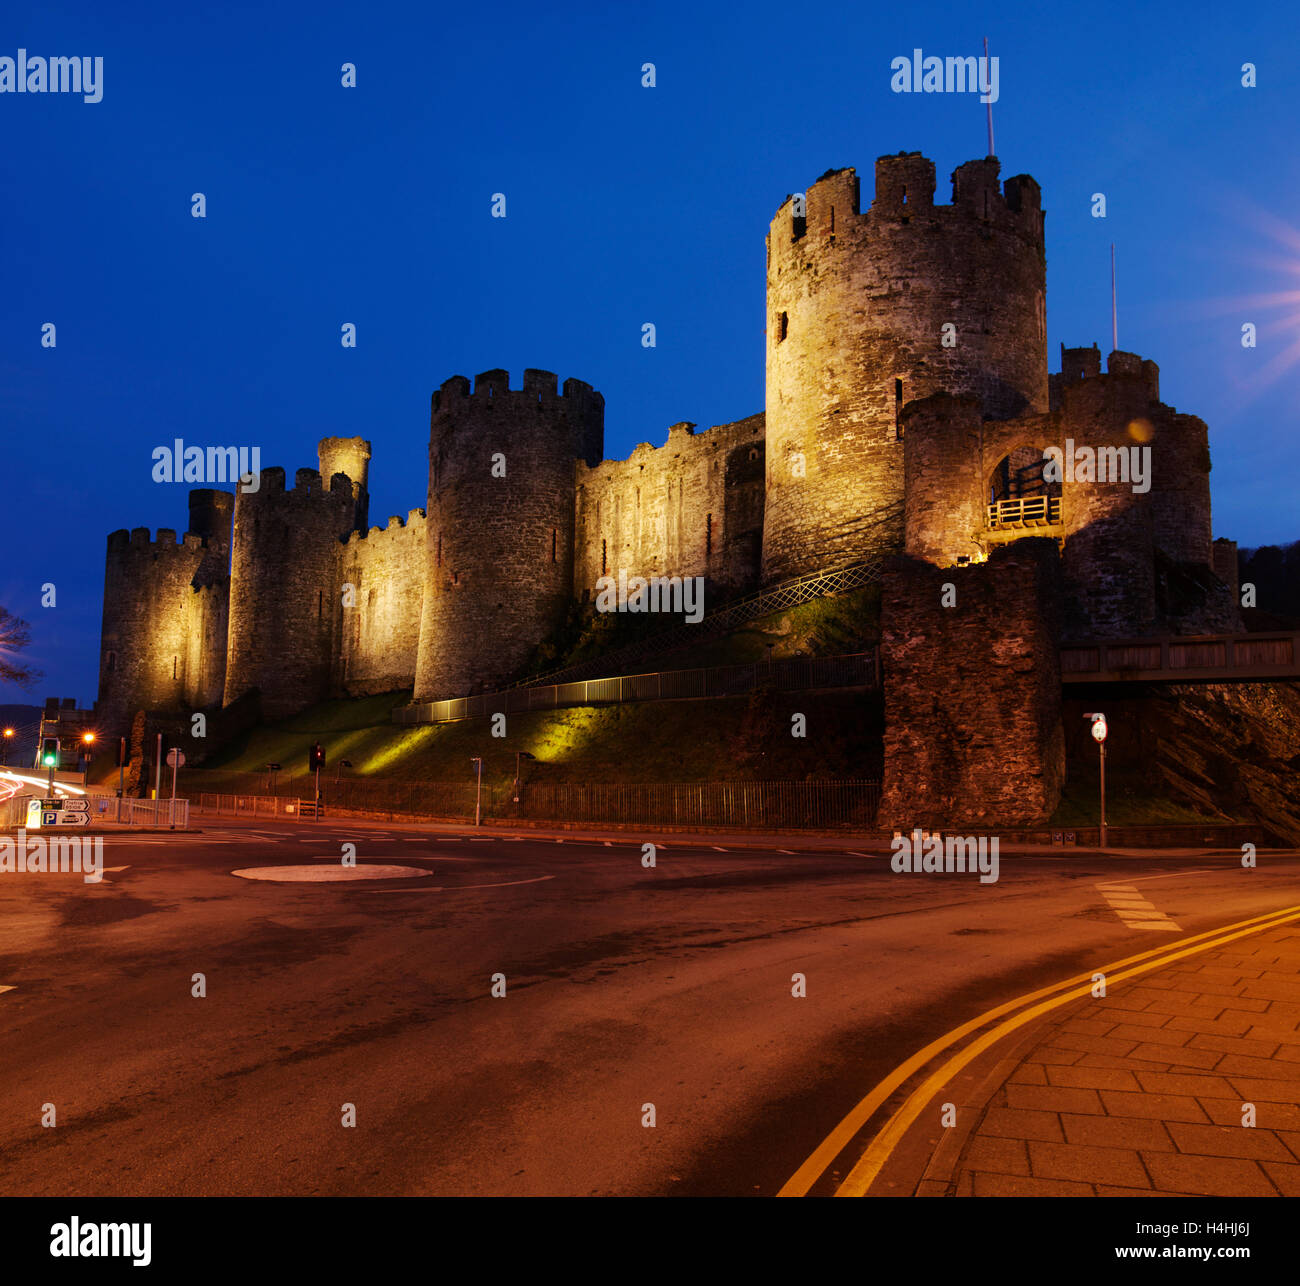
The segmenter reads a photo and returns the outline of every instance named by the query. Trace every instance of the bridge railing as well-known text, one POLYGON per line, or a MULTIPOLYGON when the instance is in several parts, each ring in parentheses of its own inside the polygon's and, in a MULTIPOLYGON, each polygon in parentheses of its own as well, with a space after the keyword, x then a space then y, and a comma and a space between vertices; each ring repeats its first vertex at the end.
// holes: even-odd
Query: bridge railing
POLYGON ((1134 640, 1098 641, 1067 644, 1061 648, 1062 679, 1067 682, 1150 679, 1260 678, 1300 677, 1300 632, 1197 636, 1171 636, 1134 640))

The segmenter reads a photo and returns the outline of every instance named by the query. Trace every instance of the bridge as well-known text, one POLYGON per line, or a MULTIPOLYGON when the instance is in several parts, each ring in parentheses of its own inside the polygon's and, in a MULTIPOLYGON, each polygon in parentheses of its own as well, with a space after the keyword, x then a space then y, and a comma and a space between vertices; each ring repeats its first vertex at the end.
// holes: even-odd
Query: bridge
POLYGON ((1099 641, 1070 643, 1061 648, 1061 670, 1063 684, 1131 682, 1186 683, 1258 681, 1273 679, 1300 679, 1300 631, 1202 636, 1170 636, 1124 641, 1099 641))

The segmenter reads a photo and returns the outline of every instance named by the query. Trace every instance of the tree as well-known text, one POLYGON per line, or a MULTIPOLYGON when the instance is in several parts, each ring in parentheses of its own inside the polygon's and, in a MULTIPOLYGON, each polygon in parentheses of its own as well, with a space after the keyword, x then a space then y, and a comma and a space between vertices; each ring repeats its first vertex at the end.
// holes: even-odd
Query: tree
POLYGON ((10 682, 24 689, 31 689, 42 676, 41 672, 21 663, 17 655, 30 645, 30 627, 27 622, 11 613, 7 608, 0 606, 0 681, 10 682))

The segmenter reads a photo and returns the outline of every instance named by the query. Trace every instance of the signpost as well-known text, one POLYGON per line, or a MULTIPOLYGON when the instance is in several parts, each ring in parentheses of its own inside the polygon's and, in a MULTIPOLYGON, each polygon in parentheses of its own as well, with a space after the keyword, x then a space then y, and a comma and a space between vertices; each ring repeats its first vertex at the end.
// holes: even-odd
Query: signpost
POLYGON ((482 757, 473 757, 472 762, 476 767, 476 796, 475 827, 479 826, 481 822, 481 793, 482 757))
POLYGON ((170 812, 170 829, 175 829, 175 817, 177 786, 177 774, 179 767, 185 765, 185 754, 176 747, 168 752, 167 759, 168 765, 173 768, 173 777, 170 812))
POLYGON ((1105 805, 1105 743, 1108 733, 1108 727, 1104 713, 1097 712, 1084 715, 1092 721, 1091 733, 1099 748, 1100 784, 1100 847, 1104 849, 1107 845, 1107 829, 1105 805))

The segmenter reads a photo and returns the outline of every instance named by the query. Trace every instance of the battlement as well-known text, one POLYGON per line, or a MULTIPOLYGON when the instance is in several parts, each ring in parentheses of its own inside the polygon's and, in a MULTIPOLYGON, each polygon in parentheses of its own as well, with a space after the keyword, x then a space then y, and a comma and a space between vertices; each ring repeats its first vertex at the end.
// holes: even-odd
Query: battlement
POLYGON ((557 392, 558 377, 555 373, 529 367, 523 373, 522 388, 511 390, 509 372, 497 368, 475 376, 472 392, 470 380, 458 374, 445 381, 432 395, 432 412, 449 412, 463 401, 472 401, 482 405, 504 400, 521 405, 531 403, 543 405, 555 402, 580 403, 584 411, 594 405, 603 409, 604 399, 590 384, 574 378, 566 379, 561 392, 557 392))
POLYGON ((426 522, 426 511, 421 507, 409 511, 405 519, 397 515, 389 516, 386 526, 371 526, 368 530, 349 532, 344 543, 352 547, 357 547, 361 541, 372 543, 385 537, 400 539, 408 533, 423 528, 426 522))
POLYGON ((286 489, 286 470, 280 466, 271 466, 260 470, 258 489, 240 492, 239 499, 240 506, 274 503, 276 497, 292 497, 298 500, 324 498, 331 503, 344 498, 350 504, 355 501, 363 489, 361 485, 341 472, 334 473, 327 488, 318 469, 306 467, 295 470, 295 482, 292 490, 286 489))
POLYGON ((139 554, 147 552, 153 556, 161 556, 205 549, 225 549, 225 542, 202 536, 196 533, 179 534, 174 528, 158 528, 155 538, 147 526, 130 530, 121 529, 110 534, 107 539, 108 555, 139 554))
POLYGON ((999 183, 1000 162, 994 156, 964 162, 953 172, 951 205, 935 204, 936 179, 934 162, 917 151, 879 157, 875 165, 875 194, 866 212, 861 209, 860 181, 854 168, 828 170, 804 194, 804 214, 796 213, 794 195, 787 196, 772 221, 768 254, 781 245, 796 245, 808 237, 833 243, 848 230, 869 227, 872 223, 907 224, 914 220, 970 220, 1000 224, 1042 246, 1043 220, 1040 185, 1029 175, 1017 175, 999 183))
POLYGON ((1051 377, 1053 389, 1052 405, 1060 405, 1067 397, 1074 397, 1081 384, 1086 384, 1091 388, 1108 387, 1111 381, 1116 380, 1126 383, 1136 381, 1140 383, 1146 397, 1153 402, 1159 402, 1159 367, 1155 362, 1125 351, 1114 351, 1108 356, 1106 373, 1102 375, 1099 349, 1096 344, 1089 347, 1067 348, 1061 344, 1061 371, 1051 377))
POLYGON ((643 469, 669 457, 684 454, 697 455, 730 448, 742 441, 752 439, 763 443, 765 414, 761 412, 742 420, 713 426, 698 433, 694 422, 678 422, 669 427, 667 440, 659 447, 647 442, 639 443, 624 460, 606 459, 590 465, 578 461, 577 476, 580 485, 590 479, 615 476, 633 466, 643 469))

